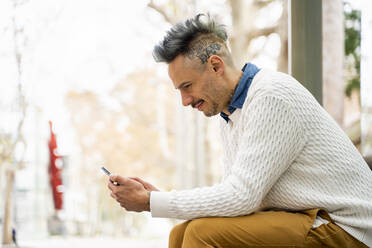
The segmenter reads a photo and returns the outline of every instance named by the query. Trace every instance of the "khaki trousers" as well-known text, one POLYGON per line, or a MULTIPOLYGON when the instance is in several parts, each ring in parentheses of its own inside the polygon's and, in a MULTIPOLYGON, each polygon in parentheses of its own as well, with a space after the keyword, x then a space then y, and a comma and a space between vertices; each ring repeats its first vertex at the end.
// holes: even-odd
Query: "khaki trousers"
POLYGON ((184 222, 174 227, 171 232, 169 238, 169 248, 202 248, 206 247, 210 248, 214 247, 219 248, 266 247, 299 247, 303 248, 332 247, 338 248, 355 247, 368 247, 357 240, 335 224, 334 224, 326 211, 318 209, 313 209, 299 212, 267 211, 258 212, 247 216, 233 217, 220 217, 202 218, 184 222), (317 215, 331 222, 312 229, 312 226, 317 215))

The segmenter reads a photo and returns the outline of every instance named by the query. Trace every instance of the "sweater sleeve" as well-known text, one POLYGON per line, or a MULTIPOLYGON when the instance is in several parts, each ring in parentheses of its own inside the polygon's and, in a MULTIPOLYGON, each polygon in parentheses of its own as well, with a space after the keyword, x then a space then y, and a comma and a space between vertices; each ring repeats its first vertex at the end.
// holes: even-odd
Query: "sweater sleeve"
POLYGON ((229 217, 247 215, 257 210, 265 196, 273 185, 286 170, 301 151, 305 143, 302 129, 297 120, 296 116, 285 101, 275 96, 266 95, 255 98, 242 111, 242 119, 245 123, 241 134, 237 136, 239 140, 235 159, 232 163, 231 173, 219 184, 208 187, 197 188, 189 190, 175 190, 152 196, 151 203, 151 209, 153 217, 166 217, 184 219, 191 219, 212 216, 224 216, 229 217), (161 200, 155 198, 161 196, 161 200))

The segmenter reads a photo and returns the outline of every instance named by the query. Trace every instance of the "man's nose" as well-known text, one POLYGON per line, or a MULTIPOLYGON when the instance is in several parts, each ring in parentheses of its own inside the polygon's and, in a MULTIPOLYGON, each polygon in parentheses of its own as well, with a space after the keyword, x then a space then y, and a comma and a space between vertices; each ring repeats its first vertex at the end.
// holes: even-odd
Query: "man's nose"
POLYGON ((182 102, 183 105, 186 106, 190 105, 192 102, 193 98, 189 95, 185 93, 181 92, 182 102))

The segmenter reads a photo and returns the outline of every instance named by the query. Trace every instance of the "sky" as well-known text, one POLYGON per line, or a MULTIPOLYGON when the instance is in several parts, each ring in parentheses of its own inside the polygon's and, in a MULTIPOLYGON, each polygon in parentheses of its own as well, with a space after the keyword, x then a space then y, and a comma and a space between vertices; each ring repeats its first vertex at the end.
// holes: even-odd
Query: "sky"
MULTIPOLYGON (((33 0, 30 4, 26 3, 24 8, 17 12, 17 19, 24 25, 28 41, 24 48, 24 74, 23 79, 27 96, 32 103, 42 106, 49 102, 55 101, 69 89, 82 90, 88 89, 97 92, 105 91, 110 88, 124 75, 147 63, 148 58, 151 53, 152 45, 160 38, 156 31, 164 24, 160 17, 151 11, 144 8, 146 1, 133 1, 129 4, 125 4, 121 1, 102 1, 97 0, 91 1, 84 0, 74 1, 69 0, 63 1, 50 0, 52 1, 33 0)), ((2 61, 6 69, 9 78, 14 78, 12 65, 2 61)), ((13 37, 9 37, 8 44, 2 48, 12 53, 12 45, 9 40, 13 37)), ((9 7, 8 15, 13 12, 9 7)))
MULTIPOLYGON (((19 25, 24 27, 24 33, 27 40, 24 45, 24 37, 20 37, 19 46, 23 54, 22 80, 27 103, 34 108, 42 109, 43 118, 53 120, 56 124, 56 132, 65 132, 69 127, 64 100, 65 95, 69 90, 80 91, 90 90, 103 97, 119 80, 132 71, 149 66, 157 66, 151 56, 152 47, 161 37, 161 29, 166 30, 168 26, 159 15, 152 10, 145 8, 147 1, 140 0, 127 2, 115 0, 106 1, 102 0, 81 0, 77 1, 67 0, 63 1, 53 0, 48 1, 38 0, 33 0, 18 8, 16 14, 19 25)), ((11 18, 14 12, 10 1, 0 1, 0 31, 5 30, 0 39, 0 99, 0 103, 9 111, 14 113, 17 109, 12 105, 16 91, 17 74, 14 62, 12 27, 11 18)), ((10 114, 0 127, 14 132, 14 121, 18 117, 10 114)), ((68 149, 68 143, 64 146, 63 140, 61 149, 68 149)))

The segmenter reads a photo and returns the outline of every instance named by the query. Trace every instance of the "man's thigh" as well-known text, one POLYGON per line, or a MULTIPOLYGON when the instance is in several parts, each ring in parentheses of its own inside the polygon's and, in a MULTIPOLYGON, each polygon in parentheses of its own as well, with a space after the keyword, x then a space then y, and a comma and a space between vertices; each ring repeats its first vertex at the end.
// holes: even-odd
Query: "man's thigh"
POLYGON ((310 210, 306 212, 295 213, 280 211, 268 211, 258 212, 247 216, 235 217, 224 217, 202 218, 191 221, 184 224, 183 247, 227 247, 231 248, 238 247, 294 247, 303 244, 315 218, 317 210, 310 210))

